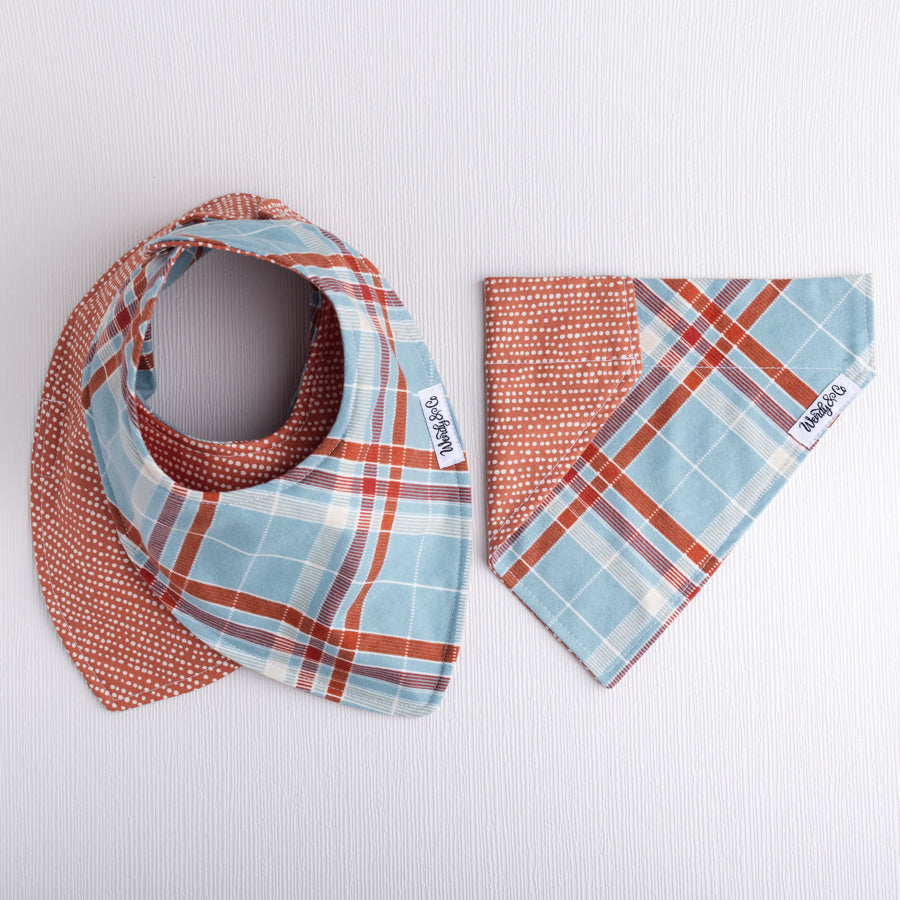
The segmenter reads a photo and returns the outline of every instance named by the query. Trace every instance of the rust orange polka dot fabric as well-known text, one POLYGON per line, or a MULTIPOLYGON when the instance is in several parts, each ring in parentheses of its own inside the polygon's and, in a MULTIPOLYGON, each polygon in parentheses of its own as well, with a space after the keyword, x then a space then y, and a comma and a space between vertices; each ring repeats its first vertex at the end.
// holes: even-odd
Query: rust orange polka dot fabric
POLYGON ((509 278, 490 278, 485 281, 489 548, 491 552, 524 522, 573 463, 641 375, 637 316, 631 279, 604 277, 509 278))

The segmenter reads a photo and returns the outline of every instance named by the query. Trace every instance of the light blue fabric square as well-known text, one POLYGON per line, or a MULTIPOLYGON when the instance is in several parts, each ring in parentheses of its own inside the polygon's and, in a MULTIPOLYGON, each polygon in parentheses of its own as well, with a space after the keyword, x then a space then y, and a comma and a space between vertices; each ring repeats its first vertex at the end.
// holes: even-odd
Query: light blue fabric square
POLYGON ((699 471, 692 471, 684 480, 664 505, 665 510, 692 535, 700 535, 725 508, 730 501, 719 488, 699 471))
POLYGON ((749 330, 751 335, 782 363, 786 363, 792 359, 808 338, 815 325, 802 311, 780 297, 775 300, 749 330))
MULTIPOLYGON (((692 463, 696 464, 716 443, 726 431, 726 426, 718 417, 693 395, 686 400, 675 414, 662 428, 661 436, 692 463)), ((668 453, 672 454, 672 448, 668 448, 668 453)), ((659 452, 666 452, 663 446, 659 452)))
POLYGON ((679 485, 692 469, 692 464, 678 453, 672 452, 672 445, 658 434, 649 443, 638 455, 628 467, 627 474, 640 488, 658 504, 663 502, 679 485))
POLYGON ((729 496, 735 496, 750 479, 765 465, 765 461, 740 437, 734 431, 726 430, 710 452, 706 454, 701 466, 703 473, 729 496))

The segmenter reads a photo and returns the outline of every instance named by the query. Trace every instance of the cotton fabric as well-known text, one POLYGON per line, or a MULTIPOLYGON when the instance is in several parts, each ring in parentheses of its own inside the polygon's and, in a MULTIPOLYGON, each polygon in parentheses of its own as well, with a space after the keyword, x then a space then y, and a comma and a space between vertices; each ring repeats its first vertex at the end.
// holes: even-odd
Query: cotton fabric
MULTIPOLYGON (((90 343, 64 348, 73 363, 45 394, 41 411, 52 409, 64 393, 68 418, 53 427, 39 420, 33 493, 52 493, 55 471, 40 462, 46 446, 69 453, 78 447, 78 468, 97 471, 105 505, 98 500, 96 481, 85 501, 105 523, 103 554, 111 552, 110 534, 116 534, 119 569, 130 567, 128 599, 111 580, 102 554, 98 571, 78 573, 91 590, 89 596, 66 598, 68 607, 90 608, 98 596, 115 598, 113 613, 87 638, 93 655, 103 657, 123 630, 133 632, 139 645, 154 637, 133 618, 135 609, 152 608, 164 627, 227 671, 238 663, 284 683, 338 702, 391 714, 420 715, 436 708, 448 684, 461 639, 468 573, 470 493, 465 461, 441 470, 415 393, 441 381, 409 314, 374 266, 356 251, 278 203, 246 195, 229 195, 190 213, 137 248, 93 295, 90 343), (185 437, 152 415, 147 405, 154 383, 149 327, 153 307, 162 289, 210 249, 254 256, 294 270, 318 289, 316 327, 297 400, 286 426, 261 441, 217 445, 185 437), (83 415, 72 409, 71 369, 79 365, 79 400, 83 415), (146 587, 142 595, 134 590, 135 575, 146 587)), ((35 547, 47 603, 58 610, 61 587, 56 571, 46 564, 49 534, 59 527, 59 513, 42 509, 35 519, 35 547)), ((114 677, 115 708, 153 700, 114 677)), ((53 555, 77 559, 86 537, 76 532, 53 555)), ((77 663, 83 635, 73 635, 62 623, 77 663)), ((133 669, 147 665, 138 651, 128 661, 133 669)))
MULTIPOLYGON (((498 576, 606 687, 616 684, 693 598, 741 536, 811 451, 788 433, 839 375, 863 389, 874 376, 872 285, 870 276, 841 278, 756 280, 490 278, 485 282, 489 461, 489 562, 498 576), (531 430, 507 387, 515 371, 517 396, 539 385, 546 431, 531 430), (580 387, 564 382, 558 391, 535 375, 559 367, 580 387), (509 472, 513 470, 528 479, 509 488, 509 472), (606 335, 601 322, 626 323, 606 335), (634 334, 639 333, 640 363, 635 357, 634 334)), ((791 586, 771 584, 787 594, 791 586)))

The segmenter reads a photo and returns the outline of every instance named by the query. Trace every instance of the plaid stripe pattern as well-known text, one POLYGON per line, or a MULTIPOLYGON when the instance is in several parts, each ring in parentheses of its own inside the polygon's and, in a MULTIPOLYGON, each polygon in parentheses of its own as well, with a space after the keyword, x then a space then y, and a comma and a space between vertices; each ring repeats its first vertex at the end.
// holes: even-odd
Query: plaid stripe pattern
POLYGON ((155 238, 144 248, 143 259, 107 309, 88 352, 82 385, 82 401, 91 442, 122 546, 152 592, 191 633, 227 658, 279 681, 338 702, 390 714, 421 715, 437 706, 449 682, 461 638, 468 572, 471 497, 466 462, 440 470, 415 393, 440 381, 433 362, 409 314, 373 265, 351 247, 271 201, 251 218, 198 218, 155 238), (343 348, 343 388, 331 428, 306 457, 274 478, 230 490, 200 490, 148 451, 148 414, 142 403, 150 388, 147 338, 151 312, 159 293, 209 248, 253 256, 292 269, 314 284, 323 297, 322 323, 338 327, 343 348))
POLYGON ((605 686, 614 686, 696 594, 735 543, 810 452, 787 433, 830 382, 841 374, 862 389, 874 376, 871 278, 772 280, 633 280, 644 374, 599 429, 588 437, 577 460, 546 493, 540 505, 490 554, 495 572, 605 686))

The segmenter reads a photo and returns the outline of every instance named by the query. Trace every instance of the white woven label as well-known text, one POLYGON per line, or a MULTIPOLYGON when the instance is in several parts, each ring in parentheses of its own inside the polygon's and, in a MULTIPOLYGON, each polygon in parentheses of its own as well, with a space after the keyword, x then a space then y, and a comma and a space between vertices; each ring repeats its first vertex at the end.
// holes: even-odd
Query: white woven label
POLYGON ((446 468, 464 461, 464 453, 449 408, 448 402, 442 384, 437 384, 433 386, 419 391, 418 396, 428 426, 432 444, 440 468, 446 468))
POLYGON ((845 409, 860 392, 860 388, 845 375, 838 375, 805 412, 789 431, 790 435, 807 449, 812 448, 839 414, 845 409))

